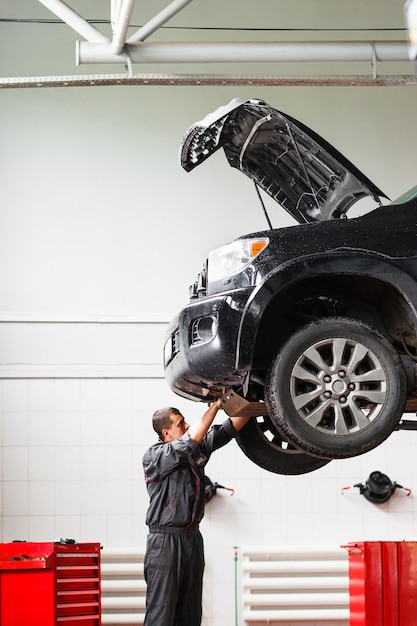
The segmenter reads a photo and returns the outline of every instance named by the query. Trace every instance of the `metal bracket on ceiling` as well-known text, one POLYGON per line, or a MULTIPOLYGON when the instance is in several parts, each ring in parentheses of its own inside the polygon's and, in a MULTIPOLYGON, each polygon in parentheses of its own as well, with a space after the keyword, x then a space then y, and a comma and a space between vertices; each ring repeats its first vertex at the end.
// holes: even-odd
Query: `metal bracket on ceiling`
POLYGON ((126 67, 127 72, 127 76, 130 78, 133 78, 134 74, 133 72, 133 68, 131 59, 130 54, 128 51, 125 51, 126 67))
POLYGON ((372 62, 371 60, 372 68, 372 75, 373 79, 377 79, 377 61, 376 46, 374 41, 371 42, 372 50, 372 62))

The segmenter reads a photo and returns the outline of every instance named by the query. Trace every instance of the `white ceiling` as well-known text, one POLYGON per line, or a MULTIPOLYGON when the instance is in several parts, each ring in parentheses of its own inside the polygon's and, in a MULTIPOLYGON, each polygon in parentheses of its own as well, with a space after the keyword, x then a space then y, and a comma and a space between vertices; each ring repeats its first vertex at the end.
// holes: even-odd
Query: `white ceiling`
POLYGON ((61 71, 52 76, 41 70, 35 75, 9 75, 0 82, 1 87, 84 84, 242 84, 307 84, 378 85, 417 84, 409 59, 403 5, 402 0, 350 0, 346 3, 339 0, 259 0, 255 3, 244 0, 158 0, 146 4, 141 0, 50 0, 1 0, 0 15, 3 23, 22 30, 35 23, 50 39, 42 37, 42 44, 52 54, 66 58, 61 71), (74 71, 68 74, 68 61, 71 57, 74 71), (98 74, 86 73, 93 67, 98 74))

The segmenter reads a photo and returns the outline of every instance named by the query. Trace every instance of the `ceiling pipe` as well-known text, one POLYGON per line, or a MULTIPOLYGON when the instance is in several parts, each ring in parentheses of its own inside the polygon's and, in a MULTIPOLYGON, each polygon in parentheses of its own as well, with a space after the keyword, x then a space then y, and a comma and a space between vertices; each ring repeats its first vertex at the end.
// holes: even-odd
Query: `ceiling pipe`
POLYGON ((55 14, 89 42, 96 43, 109 43, 109 38, 99 31, 61 0, 40 0, 38 1, 55 14))
POLYGON ((367 62, 373 64, 377 62, 409 62, 407 44, 401 41, 379 42, 290 42, 278 43, 274 42, 250 43, 143 43, 124 46, 125 54, 114 55, 110 44, 98 44, 76 41, 76 64, 125 63, 128 57, 132 63, 140 64, 227 63, 324 63, 328 62, 341 63, 367 62))
POLYGON ((174 1, 154 17, 127 40, 127 44, 137 43, 145 40, 146 39, 157 30, 183 9, 186 5, 190 4, 193 0, 174 0, 174 1))
POLYGON ((122 5, 123 0, 110 0, 110 8, 111 22, 112 30, 114 31, 117 20, 120 13, 121 3, 122 5))
POLYGON ((114 34, 111 46, 112 53, 119 56, 123 51, 130 22, 133 10, 135 4, 135 0, 123 0, 123 1, 118 14, 116 17, 114 34))

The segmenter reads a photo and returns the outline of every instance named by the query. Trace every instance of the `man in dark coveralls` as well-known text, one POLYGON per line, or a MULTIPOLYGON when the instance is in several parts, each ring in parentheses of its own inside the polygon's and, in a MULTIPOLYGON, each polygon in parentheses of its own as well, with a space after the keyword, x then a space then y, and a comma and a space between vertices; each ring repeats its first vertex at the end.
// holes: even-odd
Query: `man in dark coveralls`
POLYGON ((204 468, 212 452, 227 444, 248 421, 250 417, 229 417, 221 424, 210 428, 221 405, 220 399, 210 406, 197 422, 189 426, 180 412, 171 406, 154 412, 153 426, 159 437, 159 441, 150 447, 143 457, 143 465, 150 502, 146 518, 149 529, 144 567, 147 586, 146 611, 144 626, 200 626, 202 615, 202 587, 204 564, 203 540, 198 528, 204 514, 205 494, 204 468))

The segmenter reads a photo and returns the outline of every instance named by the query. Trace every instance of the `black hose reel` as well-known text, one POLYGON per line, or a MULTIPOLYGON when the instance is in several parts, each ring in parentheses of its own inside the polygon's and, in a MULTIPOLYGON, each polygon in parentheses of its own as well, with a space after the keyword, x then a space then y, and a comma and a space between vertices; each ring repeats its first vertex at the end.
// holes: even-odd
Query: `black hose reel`
POLYGON ((364 496, 368 501, 374 504, 382 504, 388 501, 398 488, 405 491, 408 497, 411 493, 411 489, 405 487, 393 481, 385 474, 379 471, 372 471, 365 483, 357 483, 352 486, 345 487, 342 489, 342 493, 346 490, 352 488, 358 488, 360 494, 364 496))
POLYGON ((234 493, 234 489, 227 487, 223 486, 216 482, 212 482, 210 478, 206 474, 204 478, 205 480, 205 503, 209 502, 217 493, 217 489, 224 489, 231 492, 232 496, 234 493))

